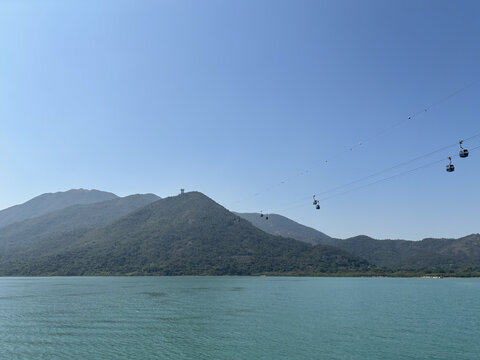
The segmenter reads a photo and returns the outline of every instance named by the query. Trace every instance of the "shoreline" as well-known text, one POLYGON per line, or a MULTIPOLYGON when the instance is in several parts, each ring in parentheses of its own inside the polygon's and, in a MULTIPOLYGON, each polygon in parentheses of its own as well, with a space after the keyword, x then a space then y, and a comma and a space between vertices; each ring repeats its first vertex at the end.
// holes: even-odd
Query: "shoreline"
POLYGON ((276 278, 280 277, 293 278, 361 278, 365 279, 370 278, 397 278, 436 279, 480 279, 480 275, 464 276, 417 275, 408 276, 410 275, 371 275, 339 274, 317 275, 287 274, 261 274, 239 275, 216 275, 208 274, 164 275, 152 275, 130 274, 90 274, 86 275, 0 275, 0 278, 6 279, 15 278, 87 278, 105 277, 116 278, 126 277, 127 278, 139 277, 146 278, 181 278, 192 277, 199 278, 214 277, 223 278, 227 277, 242 278, 261 278, 265 277, 276 278))

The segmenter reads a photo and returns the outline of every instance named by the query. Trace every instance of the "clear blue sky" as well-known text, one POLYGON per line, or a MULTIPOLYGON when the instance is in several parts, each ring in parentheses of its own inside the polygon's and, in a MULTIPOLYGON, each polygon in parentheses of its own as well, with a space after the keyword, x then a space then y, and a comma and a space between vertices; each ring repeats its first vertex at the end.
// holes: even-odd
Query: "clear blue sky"
MULTIPOLYGON (((201 191, 234 211, 275 211, 338 238, 364 234, 380 238, 456 237, 480 231, 479 210, 480 148, 467 159, 454 159, 458 170, 448 175, 444 163, 322 202, 322 210, 314 211, 309 196, 426 153, 480 132, 479 83, 431 109, 350 151, 345 150, 480 78, 480 3, 476 1, 158 1, 45 1, 0 1, 0 167, 0 209, 20 203, 42 193, 83 187, 112 191, 119 195, 152 192, 164 197, 176 194, 180 187, 201 191), (305 198, 309 200, 293 208, 297 200, 305 198)), ((454 148, 411 165, 410 169, 458 152, 454 148)), ((480 146, 479 137, 465 146, 480 146)))

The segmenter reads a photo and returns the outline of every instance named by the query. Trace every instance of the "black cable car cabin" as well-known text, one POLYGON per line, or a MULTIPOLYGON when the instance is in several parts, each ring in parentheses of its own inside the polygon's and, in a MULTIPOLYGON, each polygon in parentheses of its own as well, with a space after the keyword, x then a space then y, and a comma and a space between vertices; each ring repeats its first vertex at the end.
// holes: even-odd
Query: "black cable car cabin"
POLYGON ((449 172, 453 172, 455 169, 454 165, 452 163, 452 159, 453 158, 449 157, 448 156, 449 164, 446 165, 446 171, 449 172))
POLYGON ((464 158, 468 157, 469 154, 468 149, 464 149, 462 148, 459 153, 459 157, 464 158))
POLYGON ((464 158, 468 157, 469 154, 468 149, 464 149, 462 145, 464 141, 465 140, 460 140, 459 143, 461 149, 459 153, 459 157, 464 158))

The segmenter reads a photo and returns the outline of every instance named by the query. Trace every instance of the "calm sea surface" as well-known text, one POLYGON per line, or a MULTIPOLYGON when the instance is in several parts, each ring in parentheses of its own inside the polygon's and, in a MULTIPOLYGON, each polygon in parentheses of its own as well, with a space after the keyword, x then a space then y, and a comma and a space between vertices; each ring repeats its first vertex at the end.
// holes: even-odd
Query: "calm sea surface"
POLYGON ((480 279, 290 278, 266 277, 80 277, 76 278, 0 278, 0 359, 281 359, 455 359, 480 359, 480 279))

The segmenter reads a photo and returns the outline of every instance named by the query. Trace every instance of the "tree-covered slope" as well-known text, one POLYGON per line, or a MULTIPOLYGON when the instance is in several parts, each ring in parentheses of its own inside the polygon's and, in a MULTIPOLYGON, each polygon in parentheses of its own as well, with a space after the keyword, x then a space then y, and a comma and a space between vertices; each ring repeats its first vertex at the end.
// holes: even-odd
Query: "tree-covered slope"
POLYGON ((312 244, 324 244, 326 241, 331 239, 329 236, 319 231, 296 222, 286 217, 275 214, 269 214, 268 217, 269 217, 268 221, 258 213, 234 213, 237 215, 252 223, 256 227, 270 234, 294 239, 312 244))
POLYGON ((347 254, 341 250, 326 246, 314 246, 298 241, 270 235, 258 229, 245 220, 233 214, 201 193, 193 192, 153 202, 100 229, 90 231, 72 243, 68 248, 37 257, 34 261, 26 263, 20 258, 13 259, 0 271, 7 275, 78 275, 111 274, 148 274, 171 275, 202 274, 241 274, 282 273, 315 274, 367 271, 371 268, 366 261, 347 254))
POLYGON ((363 235, 343 240, 332 238, 314 229, 306 227, 280 215, 270 214, 268 221, 257 213, 239 213, 238 215, 248 220, 258 228, 271 234, 283 236, 310 243, 334 246, 358 257, 363 258, 375 265, 392 270, 400 270, 423 271, 427 270, 452 271, 462 271, 467 268, 480 269, 480 235, 474 234, 458 239, 425 239, 421 241, 391 240, 377 240, 363 235))
POLYGON ((107 192, 95 190, 73 189, 65 192, 47 193, 36 197, 22 204, 13 206, 4 210, 0 211, 0 228, 13 223, 40 216, 44 214, 69 207, 73 205, 82 204, 86 204, 107 201, 118 197, 115 194, 107 192))
POLYGON ((474 234, 458 239, 425 239, 421 241, 389 240, 377 240, 364 236, 359 236, 344 240, 339 240, 335 241, 335 246, 357 256, 361 257, 376 265, 392 269, 417 270, 429 269, 450 270, 458 270, 470 267, 480 267, 480 234, 474 234))
POLYGON ((460 272, 478 273, 480 269, 480 234, 475 234, 459 239, 425 239, 421 241, 389 240, 377 240, 364 236, 338 240, 278 215, 270 215, 268 222, 256 214, 238 214, 248 221, 230 212, 202 194, 194 192, 161 200, 153 194, 137 195, 119 198, 110 193, 73 190, 65 193, 45 194, 58 196, 41 196, 31 200, 37 205, 26 207, 43 215, 17 222, 0 228, 0 275, 161 274, 254 274, 267 273, 312 274, 359 272, 369 271, 369 263, 390 271, 455 273, 460 272), (93 201, 93 203, 74 205, 51 212, 49 210, 66 204, 70 201, 93 201), (95 202, 105 196, 113 199, 95 202), (319 243, 325 246, 312 246, 306 243, 319 243))
POLYGON ((0 264, 7 262, 17 257, 34 258, 64 248, 80 238, 90 230, 101 227, 135 210, 159 199, 155 194, 138 194, 121 198, 117 198, 99 203, 76 205, 34 218, 15 223, 0 229, 0 264))

